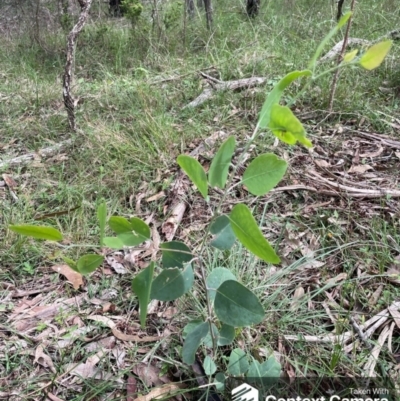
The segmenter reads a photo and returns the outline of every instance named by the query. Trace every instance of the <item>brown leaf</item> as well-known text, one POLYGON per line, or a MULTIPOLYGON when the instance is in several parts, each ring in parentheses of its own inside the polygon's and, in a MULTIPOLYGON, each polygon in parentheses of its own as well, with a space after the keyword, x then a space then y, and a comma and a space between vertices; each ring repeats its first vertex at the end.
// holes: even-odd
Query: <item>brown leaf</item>
POLYGON ((83 279, 81 274, 71 269, 68 265, 64 264, 65 265, 58 265, 52 266, 52 270, 62 275, 67 278, 68 282, 70 282, 75 290, 79 289, 80 286, 83 286, 83 279))
POLYGON ((9 188, 12 189, 18 186, 17 185, 17 184, 13 178, 9 175, 4 173, 5 174, 2 174, 3 179, 9 188))
POLYGON ((150 401, 159 398, 163 397, 164 398, 168 395, 168 399, 171 400, 174 395, 174 393, 179 393, 180 389, 184 387, 182 383, 176 384, 178 383, 170 383, 160 387, 154 388, 151 392, 146 395, 137 397, 134 401, 150 401))
POLYGON ((128 376, 127 381, 126 390, 127 388, 127 396, 126 401, 131 401, 135 400, 133 398, 137 393, 137 383, 136 379, 132 376, 128 376))
POLYGON ((162 385, 164 383, 160 378, 160 369, 156 366, 149 364, 139 363, 132 368, 132 372, 140 378, 147 387, 151 387, 158 386, 162 385))
POLYGON ((327 161, 319 159, 315 159, 314 161, 316 165, 322 168, 327 168, 331 167, 330 163, 327 162, 327 161))
POLYGON ((394 320, 394 321, 399 329, 400 329, 400 312, 392 305, 388 307, 388 310, 392 316, 394 320))
POLYGON ((362 174, 369 170, 373 170, 373 167, 372 167, 368 165, 359 165, 355 166, 352 166, 348 171, 348 173, 362 174))
POLYGON ((37 363, 46 368, 49 368, 53 373, 57 373, 53 363, 51 359, 48 355, 44 353, 44 350, 43 345, 39 345, 36 349, 34 363, 37 363))

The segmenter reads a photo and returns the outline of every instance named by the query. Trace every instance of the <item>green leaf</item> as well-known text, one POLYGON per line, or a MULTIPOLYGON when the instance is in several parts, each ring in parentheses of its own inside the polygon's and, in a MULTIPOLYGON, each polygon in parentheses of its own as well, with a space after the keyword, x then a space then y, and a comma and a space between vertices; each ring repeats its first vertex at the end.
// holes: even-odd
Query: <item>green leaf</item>
POLYGON ((122 240, 117 237, 105 237, 104 236, 103 241, 104 246, 114 249, 121 249, 125 246, 122 240))
POLYGON ((147 268, 143 270, 133 279, 132 284, 132 289, 134 293, 138 296, 140 309, 140 319, 141 327, 145 329, 146 318, 147 314, 147 310, 150 298, 150 294, 152 285, 152 281, 154 270, 154 262, 151 262, 147 268))
POLYGON ((225 389, 225 375, 221 372, 220 372, 215 375, 215 383, 214 381, 215 386, 218 391, 224 391, 225 389))
POLYGON ((177 299, 188 291, 193 286, 194 278, 193 269, 189 263, 183 270, 178 268, 172 269, 165 269, 153 280, 150 298, 162 301, 171 301, 177 299))
POLYGON ((285 89, 295 80, 301 77, 305 76, 307 77, 312 75, 312 71, 308 70, 302 71, 293 71, 288 74, 277 83, 267 97, 260 112, 258 124, 259 128, 266 128, 269 126, 271 115, 271 109, 273 105, 279 103, 285 89))
POLYGON ((281 261, 271 246, 264 237, 249 209, 245 204, 236 204, 231 212, 230 219, 232 228, 236 236, 246 249, 263 260, 270 263, 278 263, 281 261))
POLYGON ((77 263, 73 260, 67 257, 63 256, 61 256, 61 257, 66 264, 73 270, 79 273, 79 271, 77 267, 77 263))
POLYGON ((104 246, 103 241, 105 233, 105 230, 107 215, 106 203, 104 201, 99 204, 99 205, 97 209, 97 218, 99 223, 100 237, 100 246, 104 246))
POLYGON ((189 156, 185 155, 181 155, 177 157, 177 162, 182 169, 188 176, 190 179, 196 186, 204 198, 208 201, 208 186, 206 174, 203 168, 199 162, 195 159, 189 156))
POLYGON ((269 126, 274 135, 284 142, 290 144, 294 144, 298 141, 305 146, 309 148, 312 147, 312 143, 306 138, 306 132, 302 124, 292 112, 289 107, 285 106, 281 106, 278 104, 272 105, 271 114, 271 118, 269 126))
POLYGON ((345 54, 345 56, 343 58, 343 63, 349 63, 354 60, 354 59, 358 53, 358 49, 356 49, 352 51, 345 54))
POLYGON ((372 70, 380 66, 383 61, 388 53, 392 45, 392 40, 388 40, 376 44, 370 47, 360 59, 359 62, 362 67, 368 70, 372 70))
POLYGON ((238 376, 242 375, 246 373, 249 367, 249 363, 246 354, 242 349, 238 348, 237 348, 233 350, 232 351, 229 357, 228 370, 229 373, 234 376, 238 376))
POLYGON ((183 242, 177 241, 173 241, 165 243, 160 245, 162 253, 162 260, 163 268, 173 268, 177 267, 182 269, 188 263, 193 259, 193 255, 192 255, 190 250, 183 242))
POLYGON ((235 337, 235 328, 232 326, 223 323, 219 332, 218 340, 218 344, 219 346, 223 346, 230 345, 233 341, 235 337))
POLYGON ((220 215, 222 216, 217 217, 210 227, 210 233, 216 236, 210 243, 213 247, 222 250, 229 250, 233 245, 236 239, 236 238, 232 229, 229 218, 225 215, 220 215))
POLYGON ((183 345, 182 352, 182 358, 183 362, 189 365, 193 364, 195 360, 195 354, 201 343, 203 338, 207 335, 209 329, 209 325, 206 321, 195 328, 195 329, 188 334, 183 345))
POLYGON ((229 280, 222 283, 220 287, 218 288, 214 303, 215 313, 220 321, 228 325, 235 327, 239 327, 248 326, 259 323, 264 319, 265 313, 261 304, 255 294, 237 281, 229 280))
POLYGON ((37 239, 41 239, 53 241, 59 241, 63 239, 62 234, 56 229, 52 227, 43 226, 25 225, 9 225, 9 229, 21 235, 32 237, 37 239))
POLYGON ((317 61, 326 45, 331 39, 344 25, 349 19, 353 13, 349 12, 344 15, 341 18, 335 27, 326 35, 319 45, 316 51, 309 64, 309 69, 315 70, 314 69, 317 63, 317 61))
POLYGON ((88 254, 79 258, 77 262, 77 268, 79 272, 79 273, 84 274, 82 275, 88 274, 94 271, 103 263, 104 259, 104 257, 99 255, 93 254, 88 254))
POLYGON ((191 332, 197 327, 203 323, 204 322, 200 319, 195 319, 186 324, 182 332, 182 336, 184 340, 190 332, 191 332))
POLYGON ((281 370, 281 366, 272 355, 268 360, 262 363, 259 362, 253 358, 253 362, 252 362, 246 375, 248 379, 249 383, 254 384, 258 386, 262 386, 264 390, 270 387, 276 383, 280 376, 281 370))
POLYGON ((212 187, 218 187, 222 189, 225 187, 228 175, 230 163, 235 149, 235 137, 231 136, 223 143, 214 158, 211 164, 208 174, 208 181, 212 187))
POLYGON ((207 276, 206 282, 207 290, 211 301, 214 301, 216 294, 217 289, 219 288, 222 283, 228 280, 236 280, 235 275, 231 271, 226 268, 218 267, 213 269, 211 273, 207 276))
POLYGON ((242 182, 248 189, 251 194, 258 196, 266 194, 280 182, 286 172, 287 166, 287 162, 274 155, 276 154, 264 154, 257 157, 251 162, 244 173, 242 182))
POLYGON ((146 241, 151 239, 151 230, 149 226, 142 220, 136 217, 132 217, 129 222, 130 222, 132 232, 137 238, 138 243, 136 244, 138 245, 146 241))
POLYGON ((204 360, 203 365, 204 371, 206 374, 206 375, 210 376, 214 374, 216 372, 217 368, 216 364, 213 361, 210 356, 207 355, 204 360))
POLYGON ((119 216, 111 216, 108 223, 111 229, 117 234, 125 233, 128 232, 132 231, 132 228, 130 223, 126 218, 119 216))

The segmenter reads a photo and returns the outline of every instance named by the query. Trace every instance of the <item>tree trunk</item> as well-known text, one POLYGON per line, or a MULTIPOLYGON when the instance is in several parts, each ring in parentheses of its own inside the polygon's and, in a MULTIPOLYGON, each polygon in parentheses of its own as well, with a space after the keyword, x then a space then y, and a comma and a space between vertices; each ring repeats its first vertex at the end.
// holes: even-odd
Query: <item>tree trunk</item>
POLYGON ((253 18, 257 16, 259 12, 260 2, 260 0, 247 0, 246 11, 247 11, 247 15, 251 18, 253 18))
POLYGON ((207 28, 210 30, 212 29, 213 21, 213 17, 212 13, 213 13, 212 7, 211 0, 204 0, 205 11, 206 13, 207 28))

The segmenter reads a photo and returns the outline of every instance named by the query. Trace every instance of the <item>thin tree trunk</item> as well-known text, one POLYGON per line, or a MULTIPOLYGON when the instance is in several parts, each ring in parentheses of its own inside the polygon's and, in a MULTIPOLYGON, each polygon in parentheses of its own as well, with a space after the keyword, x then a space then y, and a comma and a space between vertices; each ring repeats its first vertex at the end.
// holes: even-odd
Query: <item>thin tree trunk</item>
POLYGON ((211 0, 204 0, 205 11, 206 13, 207 28, 210 30, 212 29, 213 21, 213 11, 212 7, 211 0))

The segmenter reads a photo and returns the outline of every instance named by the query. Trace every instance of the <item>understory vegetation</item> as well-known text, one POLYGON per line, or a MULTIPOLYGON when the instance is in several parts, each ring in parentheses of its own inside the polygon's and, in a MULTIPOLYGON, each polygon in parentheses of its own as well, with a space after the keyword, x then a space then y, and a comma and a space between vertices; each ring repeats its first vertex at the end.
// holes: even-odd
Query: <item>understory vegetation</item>
MULTIPOLYGON (((183 241, 195 252, 203 242, 204 231, 212 217, 211 209, 192 184, 184 183, 176 157, 193 152, 206 171, 223 140, 234 135, 239 151, 233 155, 234 163, 254 131, 266 96, 289 71, 306 69, 321 40, 336 26, 336 8, 330 1, 262 1, 258 17, 249 19, 241 2, 214 2, 213 29, 208 31, 201 9, 192 20, 185 18, 181 2, 169 2, 155 15, 145 2, 134 20, 110 18, 102 2, 94 2, 88 23, 78 38, 72 91, 77 100, 76 119, 78 130, 71 134, 62 96, 62 79, 65 63, 66 35, 77 18, 58 24, 0 18, 0 281, 0 400, 148 400, 146 393, 166 399, 230 399, 228 382, 224 389, 204 361, 213 347, 208 338, 198 351, 193 366, 182 361, 182 349, 189 322, 207 316, 205 291, 199 270, 195 270, 194 290, 173 302, 150 302, 145 329, 141 327, 138 300, 132 290, 132 280, 154 257, 157 264, 161 256, 157 248, 170 234, 163 224, 173 217, 171 207, 181 198, 186 208, 172 239, 183 241), (104 201, 109 216, 138 217, 150 226, 154 245, 118 250, 89 248, 101 238, 96 211, 104 201), (74 260, 88 252, 103 252, 104 264, 88 277, 70 274, 60 254, 74 260), (46 225, 57 228, 65 236, 59 244, 20 236, 7 227, 17 224, 46 225), (205 90, 224 82, 253 77, 265 78, 261 84, 239 90, 216 90, 213 96, 197 107, 188 105, 205 90), (62 142, 65 146, 47 156, 43 149, 53 149, 62 142), (17 157, 33 154, 25 164, 17 157)), ((227 268, 259 298, 266 315, 260 324, 236 329, 235 341, 211 356, 218 370, 229 378, 231 350, 241 348, 248 357, 264 363, 272 356, 279 362, 283 376, 302 378, 312 387, 316 376, 329 378, 378 375, 395 384, 400 381, 400 214, 398 174, 400 166, 400 43, 396 40, 380 67, 370 71, 347 67, 341 71, 331 111, 328 107, 333 73, 322 76, 301 93, 302 81, 295 82, 285 90, 283 99, 306 128, 312 149, 280 143, 267 129, 248 150, 248 161, 264 153, 274 153, 288 163, 287 173, 277 187, 264 196, 255 197, 233 177, 233 187, 221 208, 227 213, 239 202, 247 205, 281 262, 273 266, 250 254, 239 242, 226 252, 211 248, 202 253, 207 274, 219 267, 227 268), (362 326, 372 319, 380 324, 362 326), (343 334, 342 343, 331 340, 343 334)), ((399 27, 400 5, 394 0, 367 0, 356 3, 350 35, 373 43, 399 27)), ((326 45, 323 56, 344 37, 344 27, 326 45)), ((337 57, 316 64, 325 71, 335 66, 337 57)), ((208 193, 214 207, 221 192, 215 188, 208 193)), ((241 177, 248 163, 245 159, 236 171, 241 177)), ((369 46, 352 44, 349 48, 364 50, 369 46)))

